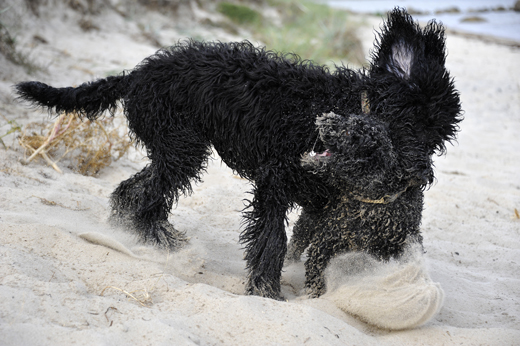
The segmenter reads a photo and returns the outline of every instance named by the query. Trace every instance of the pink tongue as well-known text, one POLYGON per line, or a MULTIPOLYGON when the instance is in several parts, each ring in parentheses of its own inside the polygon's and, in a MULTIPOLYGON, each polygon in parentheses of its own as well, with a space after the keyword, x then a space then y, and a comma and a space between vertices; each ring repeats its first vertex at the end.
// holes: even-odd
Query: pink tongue
POLYGON ((324 152, 317 154, 317 156, 326 157, 333 155, 329 152, 328 148, 327 150, 324 151, 324 152))

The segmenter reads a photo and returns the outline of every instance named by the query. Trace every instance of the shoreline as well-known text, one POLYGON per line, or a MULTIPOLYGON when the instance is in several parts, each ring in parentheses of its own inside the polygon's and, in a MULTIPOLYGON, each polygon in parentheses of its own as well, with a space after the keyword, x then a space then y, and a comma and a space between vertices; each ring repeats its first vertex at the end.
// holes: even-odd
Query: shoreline
POLYGON ((479 40, 485 43, 503 45, 501 46, 506 46, 514 48, 520 48, 520 40, 515 40, 504 38, 498 37, 493 35, 479 34, 466 31, 458 29, 446 29, 447 35, 454 35, 465 38, 479 40))
MULTIPOLYGON (((481 2, 444 2, 433 1, 421 3, 417 3, 401 0, 396 2, 396 6, 408 8, 411 15, 422 23, 426 23, 429 19, 436 19, 444 24, 450 31, 471 37, 484 37, 485 41, 495 40, 500 44, 515 46, 520 45, 520 36, 518 32, 520 28, 520 12, 514 11, 514 1, 504 1, 491 4, 485 1, 481 2), (514 35, 510 32, 516 30, 518 34, 514 35)), ((378 16, 390 10, 389 4, 384 1, 370 0, 368 1, 323 1, 319 2, 341 10, 345 10, 360 15, 373 15, 378 16)))

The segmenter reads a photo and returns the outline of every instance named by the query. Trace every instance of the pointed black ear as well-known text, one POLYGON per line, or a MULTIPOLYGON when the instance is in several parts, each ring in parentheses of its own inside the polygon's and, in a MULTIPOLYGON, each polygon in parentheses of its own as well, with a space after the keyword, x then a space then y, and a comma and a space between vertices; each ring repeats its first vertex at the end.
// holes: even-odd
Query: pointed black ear
MULTIPOLYGON (((372 54, 372 61, 371 72, 378 74, 390 73, 405 80, 409 80, 415 64, 419 61, 423 60, 426 49, 423 33, 418 24, 414 22, 412 17, 403 9, 396 8, 388 14, 388 18, 382 26, 381 31, 376 39, 375 50, 372 54)), ((436 50, 436 47, 431 48, 436 50)))
POLYGON ((427 153, 443 153, 445 149, 445 141, 453 140, 458 130, 458 123, 462 120, 459 94, 449 73, 445 67, 446 51, 445 46, 444 27, 432 20, 423 30, 404 9, 395 8, 389 15, 382 27, 377 40, 366 82, 372 111, 392 119, 393 124, 413 124, 416 133, 426 145, 427 153))
POLYGON ((432 19, 423 30, 424 53, 425 57, 433 61, 436 61, 439 65, 444 66, 446 57, 445 38, 444 34, 445 30, 444 26, 432 19))
POLYGON ((422 30, 409 14, 404 9, 396 8, 389 13, 387 19, 381 28, 381 31, 376 39, 375 49, 372 53, 372 64, 370 69, 372 73, 381 74, 390 73, 405 80, 409 80, 415 70, 423 68, 425 64, 433 64, 444 68, 446 54, 445 47, 444 27, 433 20, 428 23, 426 27, 422 30))

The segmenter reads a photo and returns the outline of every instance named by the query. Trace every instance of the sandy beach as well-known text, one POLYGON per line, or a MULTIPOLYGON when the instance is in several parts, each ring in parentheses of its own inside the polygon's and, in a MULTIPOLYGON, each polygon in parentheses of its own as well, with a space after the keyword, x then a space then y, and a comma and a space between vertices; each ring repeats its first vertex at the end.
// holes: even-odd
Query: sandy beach
MULTIPOLYGON (((235 176, 216 156, 210 161, 203 183, 195 186, 193 195, 182 199, 171 214, 172 223, 190 237, 189 245, 172 254, 136 242, 132 234, 108 226, 108 198, 118 183, 143 168, 148 162, 139 150, 134 150, 93 177, 77 174, 62 161, 62 175, 40 159, 23 166, 19 161, 25 154, 17 139, 19 132, 1 138, 8 149, 0 148, 0 345, 391 345, 518 345, 520 341, 520 120, 520 49, 459 35, 447 35, 447 66, 460 92, 464 114, 458 141, 448 146, 447 155, 435 158, 437 182, 426 192, 422 226, 425 253, 421 262, 431 281, 441 286, 444 298, 439 312, 419 328, 391 331, 375 327, 350 314, 331 298, 308 299, 303 293, 304 262, 285 268, 282 280, 285 302, 243 295, 246 276, 242 245, 238 242, 241 229, 241 210, 251 188, 248 182, 235 176)), ((143 34, 142 23, 149 23, 160 42, 175 42, 188 36, 210 40, 238 40, 242 37, 196 24, 213 15, 193 7, 173 25, 168 17, 151 12, 127 19, 107 7, 90 19, 98 29, 83 31, 78 25, 81 15, 63 5, 42 7, 37 18, 14 1, 9 10, 15 15, 31 16, 21 24, 16 36, 18 44, 49 71, 29 74, 0 55, 0 136, 10 130, 9 119, 22 126, 35 121, 53 122, 45 112, 27 108, 15 101, 11 86, 22 80, 39 80, 62 88, 130 69, 158 49, 143 34)), ((373 30, 382 19, 369 17, 360 34, 367 51, 372 46, 373 30)), ((298 215, 297 210, 290 215, 289 234, 298 215)))

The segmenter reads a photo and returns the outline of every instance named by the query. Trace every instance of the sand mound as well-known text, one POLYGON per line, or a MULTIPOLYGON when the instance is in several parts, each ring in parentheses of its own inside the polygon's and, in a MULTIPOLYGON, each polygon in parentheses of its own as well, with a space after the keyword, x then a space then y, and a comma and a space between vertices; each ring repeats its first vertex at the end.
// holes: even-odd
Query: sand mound
POLYGON ((401 262, 393 261, 382 264, 365 253, 351 253, 337 257, 331 263, 326 272, 327 286, 330 290, 323 298, 333 301, 339 308, 348 313, 356 316, 368 323, 385 329, 396 330, 412 328, 424 324, 439 312, 443 304, 444 298, 444 293, 439 283, 433 282, 428 274, 418 250, 414 250, 401 262))

